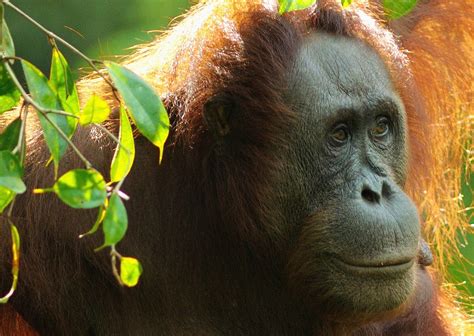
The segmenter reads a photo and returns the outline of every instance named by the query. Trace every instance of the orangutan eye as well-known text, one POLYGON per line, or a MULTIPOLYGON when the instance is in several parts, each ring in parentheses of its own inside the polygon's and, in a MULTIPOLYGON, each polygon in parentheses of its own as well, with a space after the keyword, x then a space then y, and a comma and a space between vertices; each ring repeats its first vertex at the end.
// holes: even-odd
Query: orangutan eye
POLYGON ((335 127, 331 133, 330 136, 331 143, 335 146, 341 146, 345 144, 349 139, 350 138, 350 134, 347 125, 343 124, 340 124, 335 127))
POLYGON ((375 140, 382 141, 389 135, 390 131, 390 119, 384 116, 381 116, 376 119, 376 125, 370 130, 370 134, 373 139, 375 140))

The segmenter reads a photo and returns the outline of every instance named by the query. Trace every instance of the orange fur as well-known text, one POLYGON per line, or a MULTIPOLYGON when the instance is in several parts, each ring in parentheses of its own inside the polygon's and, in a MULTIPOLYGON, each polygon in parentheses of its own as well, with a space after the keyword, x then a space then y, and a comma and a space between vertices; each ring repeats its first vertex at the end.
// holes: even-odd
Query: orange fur
MULTIPOLYGON (((378 2, 361 0, 346 9, 344 16, 350 26, 352 34, 367 41, 379 52, 387 63, 403 97, 416 97, 407 105, 411 146, 411 168, 406 189, 417 204, 424 218, 424 234, 437 255, 435 267, 438 271, 436 278, 439 283, 448 282, 446 267, 460 254, 457 246, 459 234, 467 231, 467 221, 460 196, 460 178, 463 167, 472 168, 472 133, 474 73, 472 62, 474 55, 474 4, 469 0, 435 0, 424 2, 410 15, 394 23, 388 23, 383 20, 378 2), (425 116, 409 114, 416 106, 423 106, 425 116), (407 92, 417 87, 418 93, 407 92)), ((206 65, 220 49, 239 44, 239 31, 242 25, 241 14, 255 9, 277 12, 276 1, 240 0, 207 0, 197 5, 174 26, 149 45, 139 46, 134 54, 125 60, 125 64, 149 81, 163 97, 167 98, 182 92, 206 93, 213 84, 205 82, 198 83, 192 82, 196 78, 205 79, 208 72, 206 65)), ((441 297, 440 312, 455 334, 468 334, 474 332, 474 327, 455 305, 451 290, 448 296, 441 297)), ((93 75, 81 81, 80 90, 84 97, 93 92, 101 92, 113 102, 112 97, 100 78, 93 75)), ((178 116, 176 133, 187 134, 197 131, 192 128, 197 125, 191 110, 186 110, 178 116)), ((311 9, 285 15, 304 33, 311 25, 311 9)), ((316 6, 341 9, 338 0, 326 1, 320 0, 316 6)))
MULTIPOLYGON (((459 237, 470 230, 460 193, 462 168, 472 171, 474 72, 472 61, 474 54, 474 3, 469 0, 431 0, 417 6, 414 12, 399 20, 389 23, 384 20, 379 1, 355 1, 346 11, 346 18, 356 17, 362 13, 367 16, 366 21, 354 20, 354 35, 363 38, 379 51, 391 67, 394 77, 399 66, 409 67, 414 83, 419 91, 415 104, 423 104, 426 116, 409 116, 410 136, 412 144, 410 177, 406 187, 408 193, 415 201, 424 217, 424 234, 436 254, 435 267, 439 283, 450 283, 446 267, 461 256, 458 247, 459 237)), ((196 5, 177 25, 150 44, 141 46, 124 63, 151 82, 162 96, 188 89, 190 73, 198 71, 214 53, 228 43, 226 39, 233 36, 238 40, 239 13, 256 9, 278 10, 274 1, 248 0, 231 1, 223 0, 208 0, 196 5)), ((442 312, 458 332, 472 331, 474 327, 458 307, 453 308, 456 294, 449 286, 443 286, 446 297, 442 299, 442 312)), ((303 31, 307 26, 309 10, 285 14, 303 31)), ((338 1, 321 1, 315 6, 340 8, 338 1)), ((83 83, 85 88, 99 79, 90 79, 83 83)), ((400 91, 412 89, 404 86, 400 91)), ((400 82, 406 78, 394 78, 400 82)))

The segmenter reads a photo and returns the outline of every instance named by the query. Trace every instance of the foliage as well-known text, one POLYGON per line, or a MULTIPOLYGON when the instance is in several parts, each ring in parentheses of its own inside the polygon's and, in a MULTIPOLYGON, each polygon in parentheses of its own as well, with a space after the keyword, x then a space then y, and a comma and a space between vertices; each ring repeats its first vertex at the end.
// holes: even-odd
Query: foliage
POLYGON ((131 257, 122 257, 115 247, 124 237, 128 226, 127 211, 122 198, 129 199, 120 189, 133 164, 135 153, 134 139, 129 117, 133 120, 139 132, 160 149, 160 162, 169 130, 168 114, 158 95, 146 81, 128 69, 116 63, 92 60, 66 41, 45 28, 9 1, 3 0, 0 4, 0 85, 0 113, 4 113, 22 102, 16 110, 18 117, 10 122, 0 136, 0 212, 7 210, 7 218, 11 226, 13 259, 12 268, 13 282, 10 292, 2 298, 0 302, 6 303, 15 290, 18 277, 20 237, 11 217, 16 195, 26 192, 27 188, 22 179, 26 153, 26 127, 28 114, 32 109, 36 110, 47 146, 53 163, 56 177, 62 159, 69 146, 79 157, 85 167, 70 170, 57 179, 52 187, 34 190, 35 194, 53 192, 69 207, 81 209, 99 208, 98 218, 92 228, 83 237, 95 233, 101 226, 104 234, 104 243, 97 251, 109 246, 113 267, 113 273, 121 284, 135 287, 143 270, 139 261, 131 257), (35 65, 15 55, 13 42, 3 15, 7 7, 21 15, 48 37, 52 50, 50 75, 46 77, 35 65), (76 86, 67 60, 58 48, 58 42, 86 61, 110 87, 116 101, 113 106, 120 106, 120 125, 118 138, 101 125, 109 116, 111 109, 108 102, 95 94, 91 95, 86 103, 81 105, 76 86), (71 140, 78 127, 89 126, 100 128, 117 144, 110 169, 111 180, 107 182, 71 140), (12 62, 21 62, 29 93, 24 90, 12 68, 12 62), (99 71, 97 65, 102 65, 106 71, 99 71), (120 272, 117 267, 117 257, 120 263, 120 272))
POLYGON ((141 134, 143 135, 160 149, 160 162, 162 158, 164 144, 168 136, 170 126, 167 112, 159 97, 155 93, 152 87, 142 79, 131 71, 115 63, 109 62, 105 63, 114 84, 121 94, 130 114, 130 115, 141 134))
MULTIPOLYGON (((397 19, 407 14, 414 8, 418 1, 419 0, 383 0, 383 6, 386 14, 389 19, 397 19)), ((279 0, 279 10, 280 14, 297 10, 301 10, 306 9, 314 5, 318 0, 279 0)), ((353 0, 341 0, 341 4, 343 8, 350 6, 353 0)))
POLYGON ((104 179, 100 173, 92 169, 85 170, 83 169, 76 169, 68 172, 59 178, 53 187, 45 189, 35 189, 34 192, 37 193, 54 192, 66 204, 73 208, 84 209, 95 208, 100 206, 104 203, 107 196, 106 189, 106 184, 104 179))
POLYGON ((418 1, 419 0, 384 0, 383 3, 384 9, 389 19, 397 19, 407 14, 413 10, 416 5, 418 1))
POLYGON ((0 113, 2 113, 9 110, 17 105, 20 99, 21 94, 17 88, 12 82, 10 77, 6 69, 3 65, 0 65, 0 113))
POLYGON ((305 9, 310 7, 315 4, 317 0, 279 0, 279 6, 280 4, 279 10, 280 14, 281 14, 292 11, 305 9))
POLYGON ((120 124, 119 143, 115 152, 112 162, 110 172, 111 182, 118 182, 127 176, 132 167, 135 156, 135 147, 131 125, 128 117, 124 107, 122 105, 120 108, 120 124))

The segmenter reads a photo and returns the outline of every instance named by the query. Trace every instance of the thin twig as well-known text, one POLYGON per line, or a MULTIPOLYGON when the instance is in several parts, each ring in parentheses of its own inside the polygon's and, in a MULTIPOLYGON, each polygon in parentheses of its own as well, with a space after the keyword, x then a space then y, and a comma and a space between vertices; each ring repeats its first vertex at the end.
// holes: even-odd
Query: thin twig
POLYGON ((129 149, 111 132, 105 127, 103 125, 95 123, 94 126, 98 127, 99 129, 105 133, 116 143, 126 151, 129 156, 131 154, 129 149))
POLYGON ((21 152, 23 141, 24 134, 26 126, 26 115, 28 115, 22 111, 28 111, 28 108, 29 104, 25 101, 24 100, 21 108, 19 117, 21 121, 20 133, 18 139, 17 144, 13 150, 12 149, 12 154, 17 154, 15 153, 20 152, 20 158, 22 158, 21 152), (23 114, 25 114, 25 115, 22 119, 23 114))
POLYGON ((33 100, 29 96, 23 88, 19 82, 13 70, 10 65, 6 62, 4 62, 5 67, 7 70, 12 80, 17 87, 20 91, 23 97, 23 99, 33 106, 37 111, 43 115, 43 116, 51 125, 71 147, 81 160, 82 160, 86 167, 88 169, 92 168, 92 165, 75 145, 63 131, 49 118, 48 113, 54 113, 56 112, 49 111, 40 106, 33 100))
POLYGON ((71 44, 52 32, 47 29, 19 8, 14 5, 8 0, 3 0, 3 3, 18 13, 43 32, 50 38, 54 39, 60 42, 76 54, 85 60, 99 76, 103 78, 106 83, 111 87, 115 95, 116 88, 110 81, 107 77, 105 77, 101 71, 97 68, 96 63, 103 64, 103 62, 99 60, 95 60, 88 57, 71 44))
POLYGON ((20 113, 20 118, 22 118, 22 127, 20 131, 19 141, 18 142, 19 150, 19 154, 22 166, 24 166, 27 152, 26 133, 27 120, 29 112, 29 106, 28 104, 24 104, 23 109, 20 113), (23 116, 22 117, 21 112, 23 112, 23 116))
POLYGON ((111 246, 111 251, 110 253, 111 257, 112 271, 115 278, 117 279, 118 283, 122 286, 124 286, 124 284, 121 279, 119 272, 117 268, 117 258, 121 259, 122 257, 116 250, 114 245, 111 246))
POLYGON ((79 119, 79 116, 61 110, 46 108, 41 106, 28 95, 19 82, 16 77, 16 76, 10 67, 9 63, 7 61, 11 59, 23 60, 17 57, 2 57, 1 60, 5 65, 9 73, 22 95, 24 100, 25 101, 36 109, 41 111, 42 113, 49 114, 54 114, 61 115, 72 118, 79 119))
POLYGON ((121 144, 119 139, 111 132, 105 127, 103 125, 96 123, 92 124, 95 126, 105 133, 115 142, 120 145, 126 150, 128 149, 126 148, 121 144))
MULTIPOLYGON (((105 127, 100 124, 93 124, 103 131, 114 141, 121 147, 125 150, 128 155, 128 161, 130 161, 130 158, 131 154, 129 149, 125 147, 125 145, 112 133, 105 127)), ((123 195, 125 195, 120 189, 123 184, 125 180, 126 176, 116 184, 112 192, 116 192, 119 196, 119 197, 124 198, 123 195)), ((130 163, 131 162, 127 162, 127 167, 130 163)))
POLYGON ((11 218, 13 214, 13 210, 15 203, 16 199, 16 195, 15 195, 10 204, 9 207, 7 214, 7 218, 11 218))
POLYGON ((89 169, 93 167, 92 165, 82 153, 69 138, 49 117, 47 114, 43 114, 43 116, 56 130, 71 147, 78 156, 83 162, 85 165, 87 169, 89 169))

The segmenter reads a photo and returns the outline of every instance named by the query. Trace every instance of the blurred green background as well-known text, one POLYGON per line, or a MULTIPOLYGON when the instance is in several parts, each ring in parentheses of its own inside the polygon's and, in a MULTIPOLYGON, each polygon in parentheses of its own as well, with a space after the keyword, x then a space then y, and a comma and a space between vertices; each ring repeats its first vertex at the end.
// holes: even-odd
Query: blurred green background
MULTIPOLYGON (((137 0, 133 1, 121 0, 12 0, 11 2, 50 30, 62 37, 92 58, 110 58, 117 55, 126 55, 129 47, 152 40, 156 34, 149 31, 164 30, 173 18, 187 10, 193 1, 183 0, 137 0)), ((10 28, 15 43, 17 55, 26 58, 46 72, 49 72, 50 48, 46 37, 21 17, 7 8, 5 17, 10 28)), ((86 63, 59 45, 61 49, 73 67, 85 67, 86 63)))
MULTIPOLYGON (((138 0, 132 1, 116 0, 12 0, 12 2, 48 28, 64 38, 92 58, 110 58, 116 55, 127 55, 127 48, 137 44, 149 41, 153 38, 154 34, 147 31, 164 29, 174 17, 186 11, 190 4, 188 0, 138 0)), ((6 18, 15 42, 18 55, 31 61, 45 72, 49 72, 50 48, 44 35, 34 28, 18 15, 7 9, 6 18)), ((467 259, 471 261, 453 265, 449 268, 460 287, 474 297, 474 284, 468 282, 465 271, 474 274, 474 235, 470 234, 463 240, 460 248, 467 259)), ((474 186, 474 174, 461 180, 465 206, 472 206, 473 202, 472 190, 474 186)), ((75 68, 87 65, 64 48, 60 48, 75 68)))

